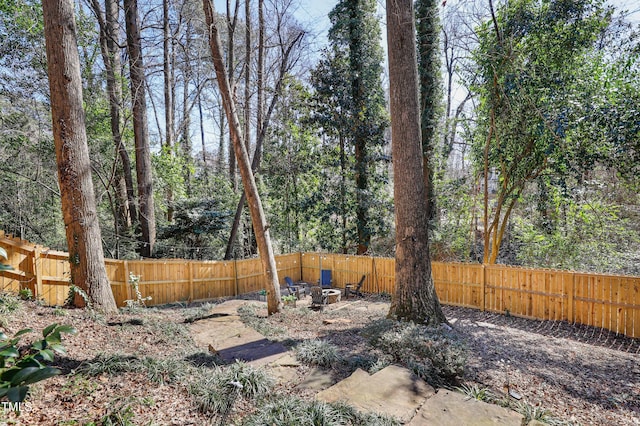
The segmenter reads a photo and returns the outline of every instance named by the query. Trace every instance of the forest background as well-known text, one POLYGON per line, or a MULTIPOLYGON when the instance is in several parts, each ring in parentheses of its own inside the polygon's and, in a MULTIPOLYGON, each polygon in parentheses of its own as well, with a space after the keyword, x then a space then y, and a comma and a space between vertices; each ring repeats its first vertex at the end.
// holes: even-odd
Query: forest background
MULTIPOLYGON (((425 177, 430 184, 431 252, 433 259, 470 261, 634 274, 640 274, 640 120, 639 37, 635 11, 594 0, 518 0, 507 2, 420 1, 416 6, 419 38, 433 53, 420 59, 425 177), (419 26, 428 14, 438 16, 433 29, 419 26)), ((393 256, 395 247, 390 139, 380 11, 376 1, 339 1, 331 11, 328 37, 318 33, 318 23, 304 23, 305 7, 292 0, 216 3, 230 77, 276 251, 322 251, 393 256)), ((144 77, 139 87, 132 83, 124 7, 117 2, 85 0, 75 4, 89 147, 104 249, 111 258, 162 257, 197 259, 245 258, 258 255, 250 219, 241 197, 242 189, 208 47, 201 2, 150 0, 138 4, 144 77), (134 145, 133 99, 144 86, 150 153, 144 159, 134 145), (139 211, 144 188, 151 188, 153 215, 139 211), (141 185, 140 169, 147 167, 152 179, 148 187, 141 185), (141 219, 152 217, 153 234, 142 230, 141 219)), ((6 232, 57 249, 66 249, 52 136, 41 4, 35 0, 1 0, 0 15, 0 225, 6 232)))

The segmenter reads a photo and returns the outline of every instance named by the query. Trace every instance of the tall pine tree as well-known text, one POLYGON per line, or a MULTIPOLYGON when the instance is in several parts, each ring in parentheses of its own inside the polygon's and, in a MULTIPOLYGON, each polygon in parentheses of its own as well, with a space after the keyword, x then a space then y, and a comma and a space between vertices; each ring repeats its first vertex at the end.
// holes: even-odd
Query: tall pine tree
POLYGON ((342 251, 346 253, 352 245, 357 246, 357 254, 363 254, 370 250, 372 236, 383 224, 375 222, 380 215, 372 215, 372 207, 379 209, 382 198, 381 184, 385 179, 385 174, 379 166, 383 158, 382 149, 385 143, 384 135, 388 125, 382 81, 382 70, 383 52, 380 42, 381 33, 374 0, 344 0, 339 2, 329 15, 332 25, 329 34, 330 47, 324 51, 324 56, 312 76, 315 93, 316 106, 315 117, 324 132, 339 147, 334 152, 340 177, 337 183, 339 187, 336 213, 341 217, 342 239, 342 251), (355 236, 350 236, 351 221, 355 221, 355 236))

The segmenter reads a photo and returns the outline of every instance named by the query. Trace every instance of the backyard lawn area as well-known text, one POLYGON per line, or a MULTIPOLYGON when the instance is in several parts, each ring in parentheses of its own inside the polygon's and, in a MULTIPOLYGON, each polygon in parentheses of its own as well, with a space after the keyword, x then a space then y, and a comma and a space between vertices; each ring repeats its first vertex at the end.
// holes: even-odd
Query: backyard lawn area
MULTIPOLYGON (((319 312, 308 309, 306 300, 280 314, 266 317, 266 303, 250 299, 239 311, 241 320, 271 340, 278 341, 287 348, 303 347, 309 342, 323 343, 285 380, 272 379, 268 368, 224 363, 214 348, 198 346, 192 332, 192 324, 208 320, 210 310, 218 301, 203 305, 176 305, 158 308, 141 308, 106 317, 86 310, 44 307, 32 302, 17 302, 3 313, 5 334, 10 335, 26 327, 37 331, 25 337, 25 343, 50 323, 69 324, 77 329, 77 334, 62 337, 67 354, 56 356, 53 365, 61 369, 64 374, 31 386, 30 396, 19 415, 5 411, 0 421, 22 425, 45 424, 69 425, 93 424, 146 425, 259 424, 258 417, 266 411, 261 408, 276 401, 297 401, 297 407, 313 403, 315 391, 297 386, 323 362, 313 362, 313 358, 332 353, 324 371, 337 380, 348 377, 356 368, 373 371, 391 363, 404 363, 437 387, 464 388, 469 395, 504 405, 552 424, 640 425, 640 341, 590 327, 557 322, 543 322, 455 307, 443 307, 452 327, 429 331, 392 326, 385 319, 389 306, 388 298, 372 295, 331 304, 319 312), (220 380, 231 383, 230 374, 249 374, 256 385, 255 394, 239 392, 232 399, 220 392, 220 380), (444 358, 432 361, 409 354, 412 342, 403 345, 401 340, 412 334, 429 337, 420 344, 432 345, 444 358)), ((374 420, 354 417, 351 424, 365 424, 374 420)), ((392 419, 377 419, 375 424, 394 424, 392 419)))

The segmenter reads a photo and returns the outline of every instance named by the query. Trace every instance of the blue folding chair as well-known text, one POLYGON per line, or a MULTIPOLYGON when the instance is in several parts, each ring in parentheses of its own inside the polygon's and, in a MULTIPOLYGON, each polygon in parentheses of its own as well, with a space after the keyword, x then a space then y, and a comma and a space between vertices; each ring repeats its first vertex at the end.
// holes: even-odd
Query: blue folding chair
POLYGON ((331 270, 321 270, 321 274, 320 279, 318 284, 323 288, 331 288, 332 284, 331 270))
POLYGON ((305 295, 305 288, 301 286, 295 285, 290 277, 285 277, 285 281, 290 295, 295 295, 299 300, 300 298, 300 294, 305 295))

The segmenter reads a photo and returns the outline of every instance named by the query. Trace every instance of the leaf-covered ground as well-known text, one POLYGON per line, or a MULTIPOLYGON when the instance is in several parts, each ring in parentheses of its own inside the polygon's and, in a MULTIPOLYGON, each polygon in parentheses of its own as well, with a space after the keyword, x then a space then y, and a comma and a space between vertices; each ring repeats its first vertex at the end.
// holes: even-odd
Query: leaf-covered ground
MULTIPOLYGON (((0 413, 0 423, 31 425, 117 424, 190 425, 212 424, 213 420, 198 411, 188 387, 198 378, 212 373, 216 360, 206 349, 196 347, 189 333, 189 321, 206 315, 206 308, 178 306, 123 313, 108 318, 80 310, 42 307, 30 301, 16 311, 4 315, 6 333, 11 334, 27 327, 39 330, 54 322, 73 325, 79 333, 64 338, 67 355, 57 357, 56 364, 65 374, 33 386, 28 403, 23 405, 19 416, 12 412, 0 413)), ((517 392, 529 406, 547 410, 567 424, 640 425, 640 341, 613 335, 596 329, 555 322, 541 322, 445 306, 446 315, 453 323, 456 333, 465 341, 468 353, 464 383, 488 388, 496 400, 504 398, 508 391, 517 392)), ((304 308, 286 309, 285 313, 267 318, 263 305, 253 301, 255 308, 245 316, 249 324, 271 338, 291 345, 307 339, 323 338, 338 346, 341 356, 353 359, 370 357, 371 349, 359 332, 363 326, 386 315, 388 304, 375 297, 338 303, 319 313, 304 308)), ((272 391, 312 398, 312 392, 295 390, 295 381, 274 387, 272 391)), ((252 412, 253 406, 241 403, 236 409, 236 415, 252 412)), ((338 378, 349 373, 344 365, 334 372, 338 378)), ((309 369, 300 368, 299 380, 309 369)))

